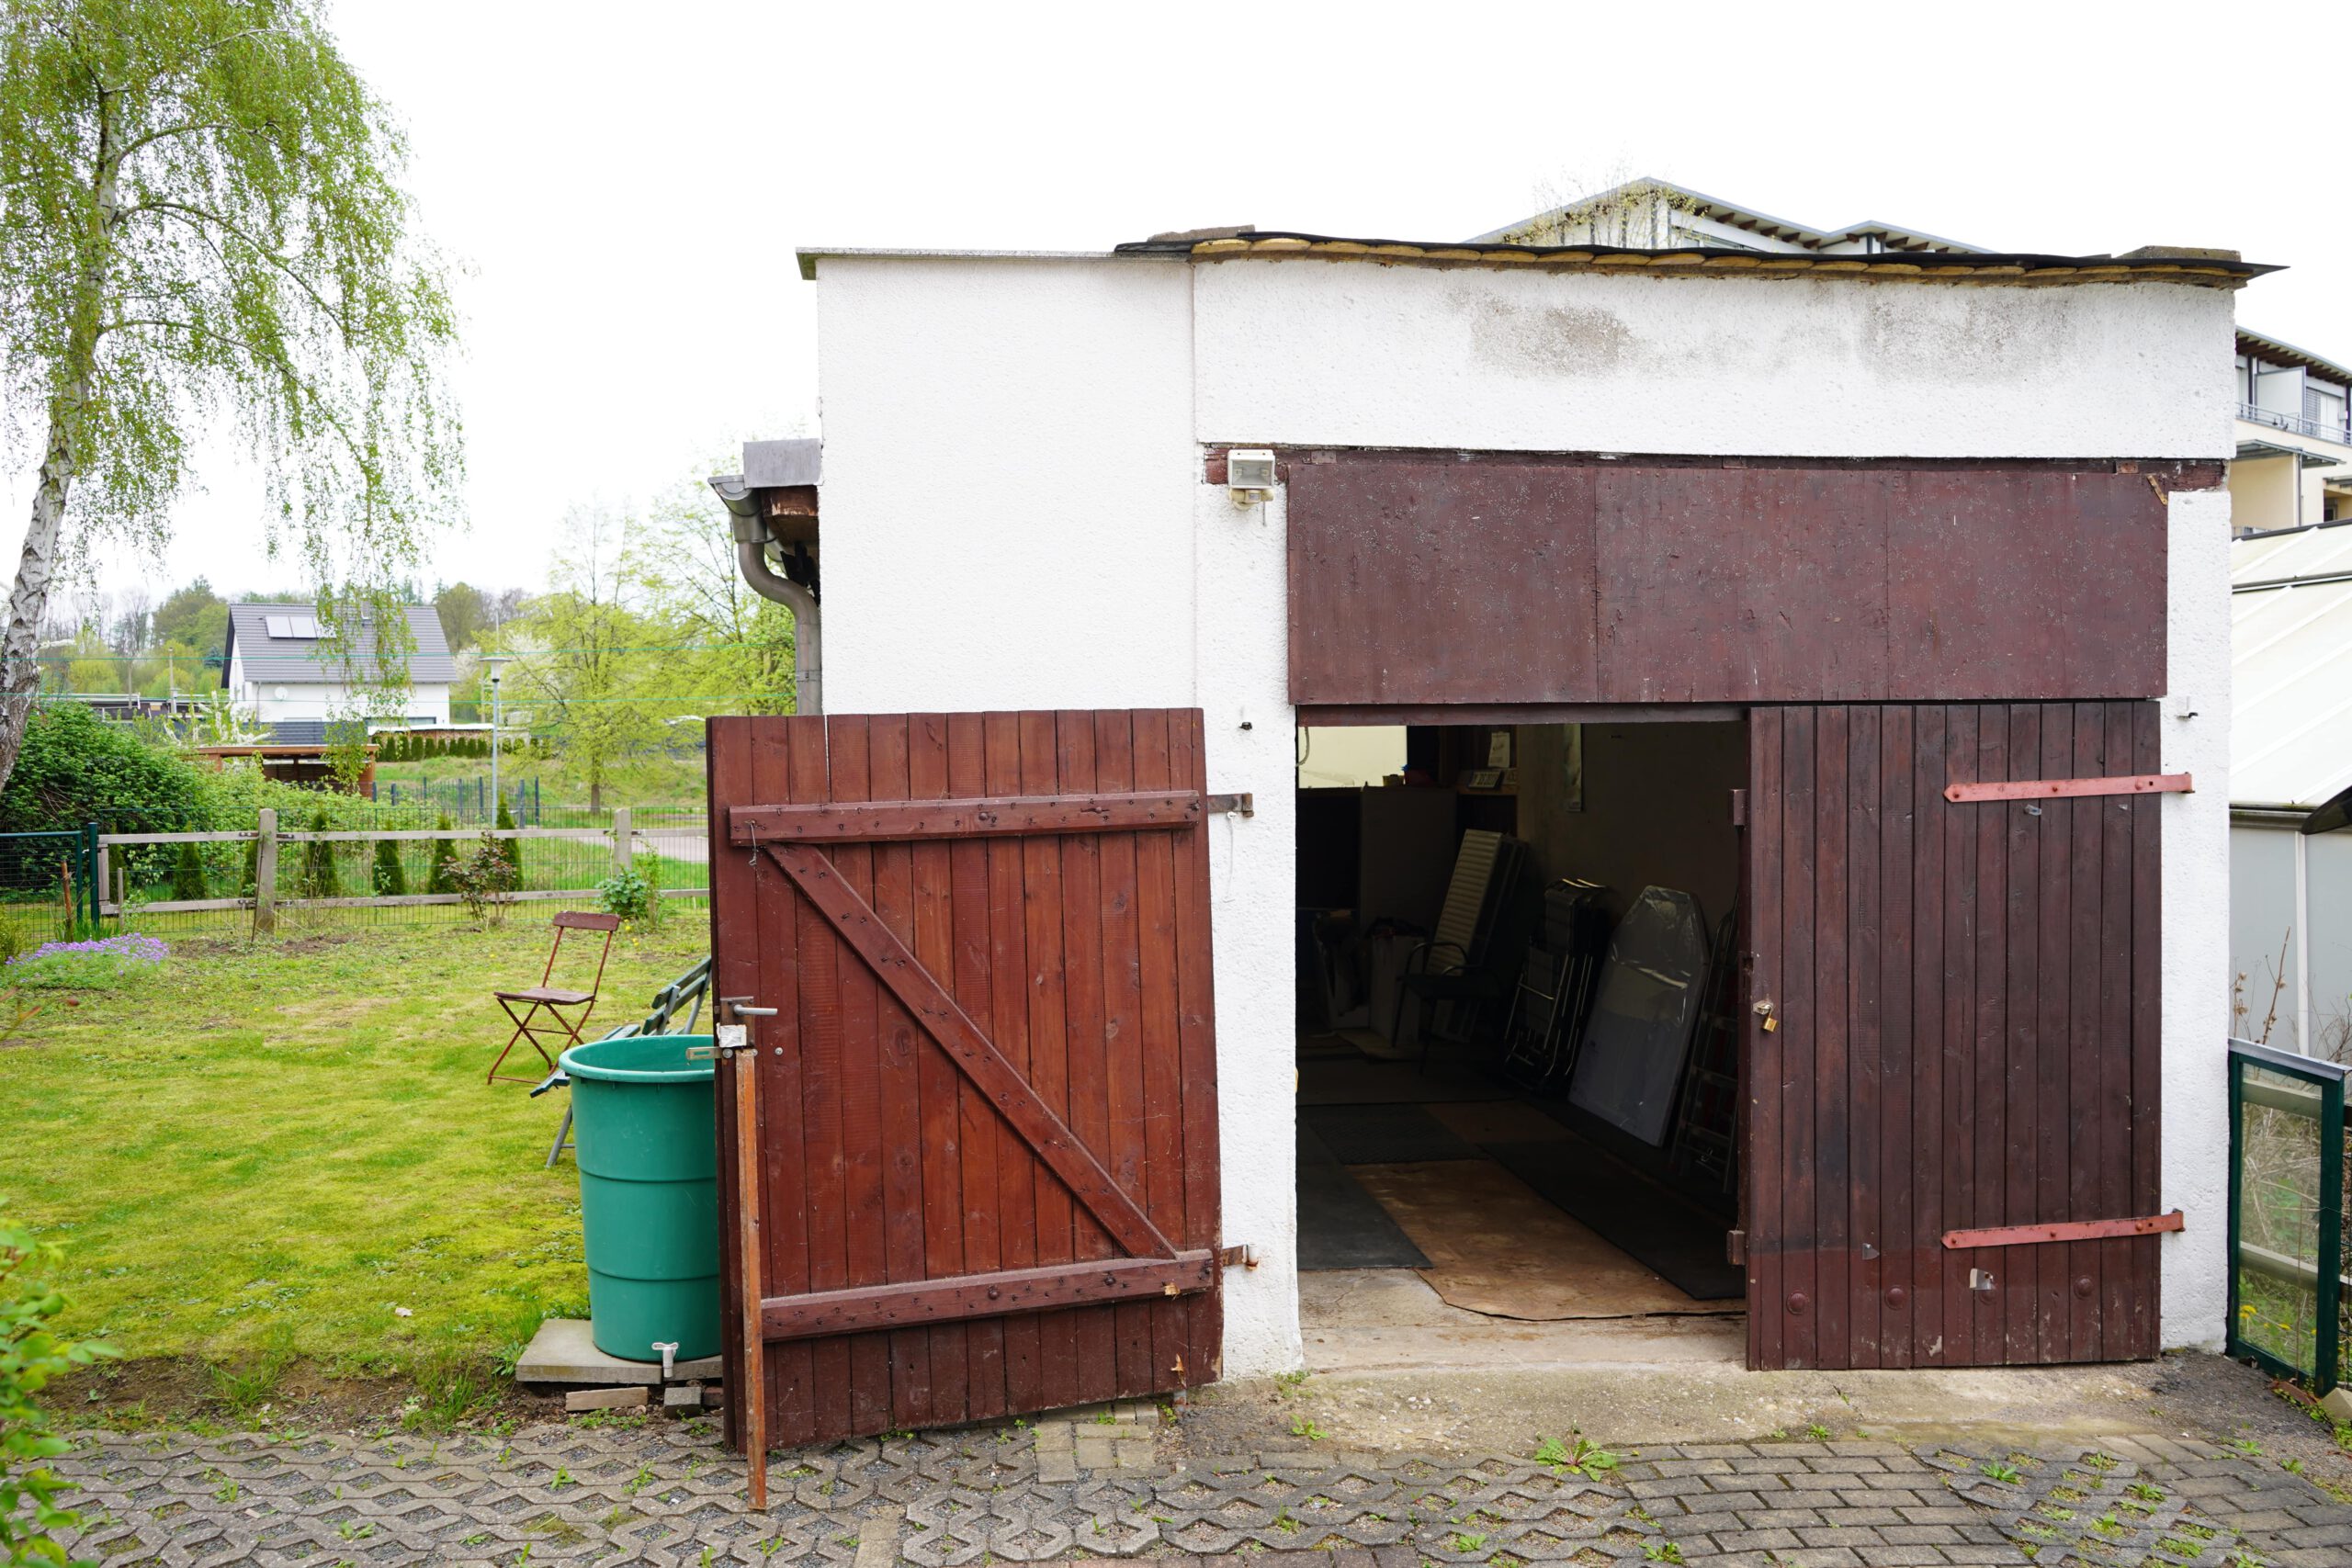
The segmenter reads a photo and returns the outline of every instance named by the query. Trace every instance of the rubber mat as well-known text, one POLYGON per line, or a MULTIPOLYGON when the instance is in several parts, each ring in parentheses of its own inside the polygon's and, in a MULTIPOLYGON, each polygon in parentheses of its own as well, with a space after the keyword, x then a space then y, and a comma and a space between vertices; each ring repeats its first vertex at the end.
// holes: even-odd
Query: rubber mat
POLYGON ((1299 1112, 1301 1122, 1314 1133, 1340 1164, 1349 1166, 1386 1165, 1480 1158, 1476 1147, 1419 1105, 1406 1103, 1303 1105, 1299 1112))
POLYGON ((1306 1126, 1298 1129, 1297 1186, 1299 1268, 1312 1271, 1375 1268, 1423 1268, 1430 1261, 1385 1210, 1306 1126))
POLYGON ((1745 1271, 1724 1260, 1725 1224, 1645 1178, 1587 1142, 1571 1137, 1561 1141, 1489 1145, 1484 1151, 1548 1201, 1640 1261, 1695 1301, 1724 1301, 1745 1297, 1745 1271))

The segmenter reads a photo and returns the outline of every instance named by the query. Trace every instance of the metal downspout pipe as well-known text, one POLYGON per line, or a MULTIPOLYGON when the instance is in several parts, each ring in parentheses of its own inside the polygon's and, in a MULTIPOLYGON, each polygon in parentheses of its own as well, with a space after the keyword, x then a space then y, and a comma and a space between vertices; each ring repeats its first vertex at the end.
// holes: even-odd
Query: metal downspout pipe
POLYGON ((708 483, 729 513, 740 573, 755 592, 793 611, 795 625, 796 713, 808 714, 822 713, 820 608, 812 592, 775 571, 765 555, 770 537, 765 520, 759 516, 752 491, 738 478, 713 478, 708 483))

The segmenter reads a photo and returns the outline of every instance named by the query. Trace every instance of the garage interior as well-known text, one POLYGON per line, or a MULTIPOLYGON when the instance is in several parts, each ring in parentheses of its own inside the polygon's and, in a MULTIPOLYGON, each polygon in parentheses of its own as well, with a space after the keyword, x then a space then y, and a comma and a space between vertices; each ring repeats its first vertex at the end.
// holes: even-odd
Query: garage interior
POLYGON ((1745 1314, 1745 1274, 1725 1251, 1737 1210, 1739 836, 1733 795, 1746 784, 1746 721, 1719 708, 1705 721, 1313 727, 1297 731, 1297 1165, 1303 1327, 1309 1336, 1363 1331, 1626 1324, 1723 1333, 1745 1314))

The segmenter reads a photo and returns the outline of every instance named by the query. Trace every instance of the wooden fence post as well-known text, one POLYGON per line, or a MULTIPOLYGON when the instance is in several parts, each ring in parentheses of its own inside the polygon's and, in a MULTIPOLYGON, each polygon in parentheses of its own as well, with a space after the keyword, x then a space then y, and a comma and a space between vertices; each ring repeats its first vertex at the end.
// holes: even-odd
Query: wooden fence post
POLYGON ((109 847, 101 842, 96 849, 96 872, 100 900, 97 914, 100 919, 105 915, 105 900, 114 900, 117 914, 120 912, 120 896, 116 887, 116 880, 111 865, 109 847))
POLYGON ((628 873, 633 856, 632 809, 619 807, 612 813, 612 832, 614 851, 614 868, 616 874, 628 873))
POLYGON ((256 934, 274 931, 277 861, 277 814, 275 808, 262 807, 258 814, 254 925, 256 934))

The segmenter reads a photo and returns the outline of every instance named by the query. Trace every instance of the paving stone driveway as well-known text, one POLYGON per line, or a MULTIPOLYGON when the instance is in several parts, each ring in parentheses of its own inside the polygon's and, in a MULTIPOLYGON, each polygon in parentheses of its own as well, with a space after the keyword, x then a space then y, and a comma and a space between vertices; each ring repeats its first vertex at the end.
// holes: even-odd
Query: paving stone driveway
POLYGON ((1526 1458, 1301 1451, 1196 1456, 1148 1405, 1011 1426, 865 1441, 775 1455, 767 1515, 746 1511, 741 1471, 707 1418, 527 1427, 506 1438, 89 1435, 63 1469, 88 1522, 71 1550, 106 1563, 279 1568, 548 1564, 765 1565, 815 1561, 864 1568, 1191 1555, 1257 1567, 1421 1568, 1423 1564, 1678 1562, 1740 1565, 2065 1564, 2300 1568, 2352 1563, 2352 1508, 2269 1460, 2181 1438, 2107 1439, 2099 1452, 1994 1454, 1860 1440, 1630 1447, 1585 1468, 1526 1458))

